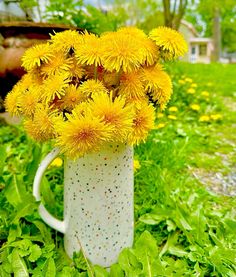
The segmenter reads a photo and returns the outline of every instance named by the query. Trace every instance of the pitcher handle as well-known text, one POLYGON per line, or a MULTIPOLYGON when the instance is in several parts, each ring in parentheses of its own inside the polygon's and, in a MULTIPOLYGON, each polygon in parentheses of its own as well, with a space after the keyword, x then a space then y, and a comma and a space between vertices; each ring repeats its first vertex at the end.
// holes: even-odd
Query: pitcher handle
MULTIPOLYGON (((41 181, 45 171, 50 164, 59 154, 59 148, 54 148, 43 160, 40 164, 37 171, 34 179, 33 188, 33 194, 35 197, 37 202, 41 200, 40 193, 40 187, 41 181)), ((57 219, 48 212, 42 202, 39 206, 39 213, 42 218, 49 226, 62 233, 65 233, 65 222, 57 219)))

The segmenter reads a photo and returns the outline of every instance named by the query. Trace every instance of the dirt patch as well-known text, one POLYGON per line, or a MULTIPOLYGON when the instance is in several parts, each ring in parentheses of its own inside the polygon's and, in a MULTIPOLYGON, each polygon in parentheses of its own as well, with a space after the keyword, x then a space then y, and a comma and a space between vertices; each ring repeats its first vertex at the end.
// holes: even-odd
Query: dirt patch
POLYGON ((216 193, 225 195, 230 196, 236 196, 236 169, 235 167, 233 171, 226 175, 224 175, 220 172, 216 172, 206 171, 205 169, 199 168, 198 169, 194 168, 196 169, 191 169, 191 172, 194 177, 201 183, 206 186, 207 189, 216 193))

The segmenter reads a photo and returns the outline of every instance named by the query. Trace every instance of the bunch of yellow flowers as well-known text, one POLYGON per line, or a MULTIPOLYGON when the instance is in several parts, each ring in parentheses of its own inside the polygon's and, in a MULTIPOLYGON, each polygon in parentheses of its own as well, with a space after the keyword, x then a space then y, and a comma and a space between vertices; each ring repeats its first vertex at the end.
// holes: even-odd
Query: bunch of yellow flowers
POLYGON ((176 31, 166 27, 159 27, 153 30, 147 35, 136 27, 124 27, 115 32, 106 32, 99 37, 87 32, 79 33, 73 30, 69 30, 51 35, 51 40, 46 43, 34 46, 26 51, 22 59, 23 66, 27 72, 8 95, 5 102, 7 111, 14 115, 22 115, 24 119, 24 125, 27 132, 33 139, 41 142, 54 139, 57 146, 69 157, 74 158, 100 149, 101 146, 108 142, 126 143, 133 145, 145 140, 150 129, 154 128, 155 112, 154 107, 159 106, 164 109, 172 94, 172 86, 170 78, 161 65, 162 61, 175 59, 187 52, 187 45, 182 35, 176 31))

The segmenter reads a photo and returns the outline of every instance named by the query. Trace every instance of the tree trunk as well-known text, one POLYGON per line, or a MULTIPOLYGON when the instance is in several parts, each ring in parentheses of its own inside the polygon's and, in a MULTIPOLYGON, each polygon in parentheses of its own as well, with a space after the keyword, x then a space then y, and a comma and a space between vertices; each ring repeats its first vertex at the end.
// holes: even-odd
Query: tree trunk
POLYGON ((221 50, 221 34, 220 17, 220 11, 218 7, 215 7, 214 10, 213 27, 213 44, 214 48, 212 56, 212 61, 217 62, 220 60, 221 50))
POLYGON ((180 26, 182 18, 183 18, 188 2, 188 0, 173 0, 175 1, 167 0, 162 0, 163 4, 164 12, 164 18, 165 26, 178 30, 180 26))
POLYGON ((163 4, 164 12, 164 20, 165 26, 172 28, 172 17, 170 4, 170 0, 162 0, 163 4))

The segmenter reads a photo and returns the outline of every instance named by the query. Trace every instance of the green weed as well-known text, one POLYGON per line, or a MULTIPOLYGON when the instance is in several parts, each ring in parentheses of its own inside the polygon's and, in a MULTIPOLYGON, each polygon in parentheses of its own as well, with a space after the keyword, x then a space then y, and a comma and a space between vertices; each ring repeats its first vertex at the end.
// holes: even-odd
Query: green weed
MULTIPOLYGON (((121 252, 117 263, 111 267, 110 273, 101 267, 89 264, 84 258, 82 253, 75 253, 73 259, 68 258, 63 249, 63 236, 44 224, 37 212, 38 205, 32 196, 32 183, 39 162, 52 147, 48 144, 42 146, 31 141, 25 134, 21 126, 17 127, 2 124, 0 130, 0 190, 0 238, 1 242, 0 259, 0 276, 6 277, 11 276, 57 276, 61 277, 74 276, 135 276, 139 277, 160 276, 236 276, 236 239, 235 198, 216 194, 210 191, 202 184, 201 179, 196 179, 192 171, 197 170, 211 173, 218 172, 230 172, 235 170, 235 141, 236 137, 233 106, 235 102, 236 66, 215 64, 209 65, 191 65, 183 63, 175 66, 175 72, 172 72, 172 64, 167 66, 174 77, 174 95, 167 109, 163 112, 159 111, 159 118, 156 123, 156 129, 151 132, 146 143, 135 148, 135 157, 139 160, 141 167, 135 174, 135 242, 133 248, 125 249, 121 252), (201 116, 208 116, 210 120, 200 121, 201 116), (193 110, 192 104, 198 105, 200 110, 193 110), (210 117, 217 114, 221 116, 216 120, 210 117)), ((43 181, 42 192, 43 200, 49 211, 61 219, 63 212, 63 167, 50 167, 47 172, 43 181)))

